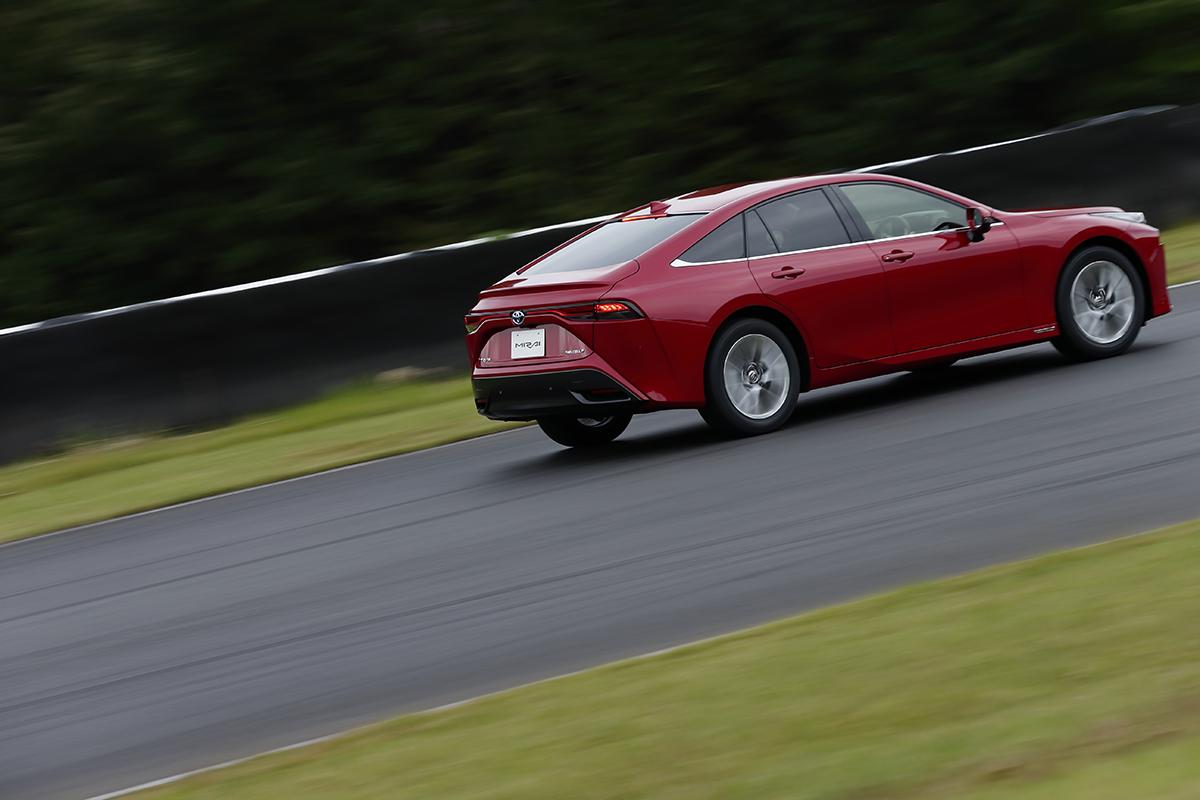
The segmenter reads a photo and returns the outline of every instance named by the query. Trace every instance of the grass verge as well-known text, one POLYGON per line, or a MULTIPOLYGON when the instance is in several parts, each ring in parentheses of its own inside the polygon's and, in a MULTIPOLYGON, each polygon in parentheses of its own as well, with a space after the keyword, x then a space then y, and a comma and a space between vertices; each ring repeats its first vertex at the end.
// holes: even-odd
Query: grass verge
POLYGON ((1161 237, 1165 247, 1168 267, 1169 283, 1180 283, 1200 279, 1200 221, 1190 224, 1179 226, 1162 232, 1161 237))
POLYGON ((387 455, 415 450, 512 427, 484 419, 475 412, 469 380, 462 378, 357 386, 317 401, 246 420, 218 429, 197 433, 115 441, 87 446, 55 457, 0 467, 0 542, 55 529, 93 521, 387 455))
MULTIPOLYGON (((387 455, 406 452, 502 429, 501 425, 477 417, 466 378, 388 386, 364 386, 337 393, 327 399, 240 422, 225 428, 201 433, 126 440, 84 447, 54 458, 0 467, 0 542, 70 526, 387 455)), ((1200 222, 1164 231, 1172 283, 1200 278, 1200 222)))
POLYGON ((1190 796, 1200 781, 1200 637, 1193 635, 1200 615, 1200 521, 1159 532, 903 589, 661 654, 616 664, 516 690, 439 712, 406 716, 318 745, 265 757, 138 795, 138 800, 442 798, 846 798, 1110 798, 1190 796))

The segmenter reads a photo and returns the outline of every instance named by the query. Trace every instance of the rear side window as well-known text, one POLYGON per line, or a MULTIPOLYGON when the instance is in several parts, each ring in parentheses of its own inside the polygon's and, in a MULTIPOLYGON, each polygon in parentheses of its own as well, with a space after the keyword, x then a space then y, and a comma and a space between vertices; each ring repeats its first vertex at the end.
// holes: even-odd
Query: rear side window
POLYGON ((874 238, 884 238, 931 232, 965 226, 965 209, 956 203, 916 190, 894 184, 876 183, 840 185, 840 190, 862 217, 874 238))
POLYGON ((778 250, 783 253, 848 243, 850 238, 838 215, 822 190, 813 190, 780 198, 758 206, 757 210, 778 250))
POLYGON ((741 259, 745 257, 745 247, 742 216, 738 215, 719 226, 682 254, 681 260, 696 264, 727 260, 741 259))
POLYGON ((630 261, 698 219, 702 215, 673 215, 661 217, 617 221, 606 223, 547 257, 526 270, 524 274, 578 271, 620 264, 630 261))
POLYGON ((745 214, 747 253, 750 257, 774 254, 778 251, 765 225, 756 211, 752 210, 745 214))

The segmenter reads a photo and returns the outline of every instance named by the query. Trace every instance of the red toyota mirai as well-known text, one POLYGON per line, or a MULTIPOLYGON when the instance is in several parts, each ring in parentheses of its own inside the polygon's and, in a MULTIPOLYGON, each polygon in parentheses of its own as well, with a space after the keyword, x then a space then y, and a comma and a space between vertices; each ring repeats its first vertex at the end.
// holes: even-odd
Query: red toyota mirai
POLYGON ((965 356, 1046 341, 1078 361, 1108 357, 1128 350, 1146 320, 1171 311, 1159 234, 1140 214, 1109 207, 1008 212, 914 181, 877 174, 840 174, 717 187, 647 204, 596 225, 484 290, 465 320, 477 410, 498 420, 535 420, 552 439, 569 447, 607 443, 623 432, 634 412, 696 407, 710 424, 732 435, 771 432, 789 420, 801 392, 896 371, 942 368, 965 356))

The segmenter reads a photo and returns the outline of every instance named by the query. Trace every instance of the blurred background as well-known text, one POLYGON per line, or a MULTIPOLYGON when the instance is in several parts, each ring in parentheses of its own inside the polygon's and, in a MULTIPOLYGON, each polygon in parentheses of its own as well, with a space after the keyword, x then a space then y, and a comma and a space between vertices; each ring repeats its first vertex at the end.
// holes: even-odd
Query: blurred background
POLYGON ((691 4, 545 1, 396 3, 391 0, 330 4, 308 0, 44 0, 0 9, 0 47, 6 55, 0 85, 0 328, 474 237, 593 216, 705 185, 856 167, 1011 138, 1134 107, 1194 103, 1200 96, 1200 4, 1193 0, 1119 1, 1018 0, 998 5, 973 2, 758 2, 751 7, 705 1, 691 4))
MULTIPOLYGON (((935 184, 997 208, 1119 204, 1162 228, 1172 285, 1200 280, 1200 0, 662 3, 427 0, 29 0, 0 4, 0 575, 0 798, 83 797, 376 720, 907 584, 1197 517, 1200 286, 1173 289, 1176 312, 1152 324, 1129 358, 1069 367, 1047 345, 973 360, 948 374, 891 376, 814 395, 788 430, 748 442, 717 442, 690 410, 645 416, 610 453, 561 453, 531 429, 396 459, 385 458, 506 429, 475 413, 461 319, 482 288, 581 230, 585 220, 709 185, 872 167, 935 184)), ((373 734, 338 747, 282 755, 314 771, 251 763, 234 791, 218 775, 153 798, 534 796, 923 797, 1030 795, 1029 786, 1079 759, 1145 769, 1135 785, 1098 770, 1071 795, 1049 785, 1043 797, 1186 797, 1200 784, 1200 638, 1183 635, 1199 616, 1200 521, 1144 544, 1133 540, 937 587, 929 584, 731 641, 553 684, 373 734)))

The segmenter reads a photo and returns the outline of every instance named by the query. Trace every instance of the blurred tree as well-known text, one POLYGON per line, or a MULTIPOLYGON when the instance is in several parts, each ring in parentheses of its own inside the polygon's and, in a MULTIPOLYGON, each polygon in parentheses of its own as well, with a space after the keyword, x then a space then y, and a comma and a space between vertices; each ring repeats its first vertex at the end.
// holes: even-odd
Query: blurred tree
POLYGON ((481 231, 526 227, 601 213, 708 184, 843 168, 1001 139, 1136 105, 1193 102, 1200 96, 1200 4, 1193 0, 1015 0, 1000 7, 950 0, 922 3, 761 0, 750 9, 722 2, 658 3, 442 0, 421 4, 363 0, 334 5, 312 0, 42 0, 0 7, 0 41, 8 66, 0 80, 0 326, 125 303, 459 239, 481 231))

